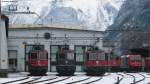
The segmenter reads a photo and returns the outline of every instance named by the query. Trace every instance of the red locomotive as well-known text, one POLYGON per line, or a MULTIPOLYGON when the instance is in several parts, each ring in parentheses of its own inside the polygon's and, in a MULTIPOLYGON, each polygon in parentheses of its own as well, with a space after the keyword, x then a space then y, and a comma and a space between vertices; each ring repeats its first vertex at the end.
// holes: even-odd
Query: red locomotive
MULTIPOLYGON (((86 52, 85 59, 85 63, 84 61, 85 67, 85 72, 89 75, 101 75, 105 73, 105 72, 110 70, 114 72, 115 70, 115 72, 118 71, 116 72, 121 71, 142 71, 143 68, 144 70, 145 65, 145 59, 146 58, 142 57, 142 55, 136 52, 137 53, 133 53, 119 57, 120 56, 115 57, 111 56, 109 60, 108 58, 109 58, 107 54, 102 51, 98 50, 98 47, 97 49, 92 48, 92 49, 86 52)), ((147 65, 148 64, 150 59, 147 58, 148 61, 146 61, 147 65)), ((149 70, 149 67, 148 68, 149 70)))
POLYGON ((121 70, 132 71, 141 71, 144 66, 144 64, 142 56, 139 54, 127 54, 129 55, 125 55, 121 57, 121 68, 120 66, 121 70))
POLYGON ((45 75, 47 71, 48 67, 48 54, 46 50, 31 50, 28 54, 28 68, 31 76, 32 75, 45 75))
POLYGON ((86 59, 84 63, 85 65, 85 70, 88 76, 89 75, 102 75, 107 71, 108 65, 108 56, 102 51, 98 50, 98 48, 93 49, 89 50, 86 54, 86 58, 85 56, 86 59))
POLYGON ((146 57, 145 62, 146 68, 145 66, 145 71, 150 72, 150 57, 146 57))
POLYGON ((114 57, 116 56, 112 57, 111 58, 109 62, 109 64, 111 71, 116 72, 116 71, 120 71, 121 58, 118 56, 114 57))

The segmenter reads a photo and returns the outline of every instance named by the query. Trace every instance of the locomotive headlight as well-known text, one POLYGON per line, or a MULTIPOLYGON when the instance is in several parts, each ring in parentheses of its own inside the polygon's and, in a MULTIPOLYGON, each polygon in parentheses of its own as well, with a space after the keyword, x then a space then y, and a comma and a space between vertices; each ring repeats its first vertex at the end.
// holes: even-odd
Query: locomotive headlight
POLYGON ((68 61, 65 61, 66 64, 68 64, 68 61))
POLYGON ((38 61, 38 65, 41 66, 39 59, 38 61))
POLYGON ((96 64, 99 64, 99 61, 96 61, 96 64))
POLYGON ((114 66, 116 63, 117 62, 113 62, 114 66))

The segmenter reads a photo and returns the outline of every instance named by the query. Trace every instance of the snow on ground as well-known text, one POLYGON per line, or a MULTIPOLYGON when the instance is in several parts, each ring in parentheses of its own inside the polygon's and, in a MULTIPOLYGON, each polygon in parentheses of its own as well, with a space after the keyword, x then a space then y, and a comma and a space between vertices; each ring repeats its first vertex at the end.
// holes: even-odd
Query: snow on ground
POLYGON ((150 84, 150 73, 141 73, 147 78, 145 80, 139 83, 140 84, 150 84))
POLYGON ((37 80, 33 82, 36 82, 44 80, 53 79, 57 77, 58 76, 44 76, 38 80, 37 80))
MULTIPOLYGON (((50 82, 56 81, 67 78, 66 76, 62 76, 64 77, 60 76, 59 78, 52 80, 47 81, 40 83, 36 83, 39 84, 43 84, 41 83, 46 84, 50 82)), ((62 84, 62 83, 61 82, 61 84, 62 84)))
POLYGON ((28 79, 24 80, 13 83, 8 83, 11 84, 21 84, 23 82, 30 81, 34 79, 34 78, 38 78, 36 77, 31 77, 28 79))
POLYGON ((118 75, 114 73, 109 74, 111 75, 105 76, 99 81, 95 82, 95 84, 100 84, 98 83, 105 84, 114 84, 117 80, 118 75))
POLYGON ((0 78, 0 84, 5 82, 17 80, 25 78, 26 77, 15 77, 17 78, 13 77, 15 78, 0 78))
POLYGON ((124 74, 122 75, 124 75, 124 79, 119 83, 122 84, 129 84, 133 83, 133 79, 134 80, 132 76, 124 74))
POLYGON ((12 78, 21 77, 28 77, 26 76, 30 73, 26 72, 22 72, 18 73, 12 73, 8 74, 8 78, 12 78))
POLYGON ((86 84, 88 82, 99 79, 100 78, 102 77, 99 77, 95 76, 97 77, 92 77, 88 80, 78 83, 81 84, 86 84))
MULTIPOLYGON (((106 72, 105 76, 86 76, 85 73, 75 73, 75 76, 60 76, 56 76, 57 73, 50 73, 52 72, 48 73, 47 72, 48 76, 42 76, 40 79, 33 81, 36 82, 49 79, 54 79, 52 80, 47 81, 40 83, 35 83, 38 84, 44 84, 50 82, 59 80, 67 78, 68 79, 54 83, 55 84, 65 84, 71 82, 77 81, 85 79, 87 80, 79 82, 80 83, 75 83, 78 84, 82 84, 95 80, 99 79, 101 80, 97 81, 91 84, 115 84, 117 81, 118 76, 120 80, 122 77, 122 76, 118 74, 122 74, 123 76, 123 80, 121 80, 120 84, 129 84, 133 83, 134 78, 131 75, 135 76, 135 81, 141 80, 144 77, 140 75, 139 74, 139 73, 109 73, 111 74, 107 73, 106 72), (100 79, 101 77, 103 79, 100 79), (57 78, 55 79, 52 78, 57 78), (69 78, 67 77, 71 77, 69 78), (86 79, 88 78, 90 79, 86 79)), ((29 76, 26 75, 29 73, 23 72, 19 73, 12 73, 8 75, 8 78, 0 78, 0 83, 2 83, 10 81, 22 79, 29 76)), ((145 80, 138 83, 136 84, 150 84, 150 73, 140 72, 140 74, 144 75, 146 78, 145 80)), ((21 81, 13 83, 11 84, 20 84, 18 83, 29 81, 37 78, 41 76, 39 76, 33 77, 35 76, 30 76, 29 79, 28 79, 21 81)))
POLYGON ((82 80, 88 78, 87 76, 74 76, 66 80, 60 82, 54 83, 57 84, 64 84, 75 81, 82 80))

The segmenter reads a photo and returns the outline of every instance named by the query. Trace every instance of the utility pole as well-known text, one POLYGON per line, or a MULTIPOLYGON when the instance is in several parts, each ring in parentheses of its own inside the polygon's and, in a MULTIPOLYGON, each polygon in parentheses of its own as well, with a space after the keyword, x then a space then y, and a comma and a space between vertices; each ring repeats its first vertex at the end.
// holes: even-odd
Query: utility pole
POLYGON ((1 16, 1 0, 0 1, 0 18, 1 16))

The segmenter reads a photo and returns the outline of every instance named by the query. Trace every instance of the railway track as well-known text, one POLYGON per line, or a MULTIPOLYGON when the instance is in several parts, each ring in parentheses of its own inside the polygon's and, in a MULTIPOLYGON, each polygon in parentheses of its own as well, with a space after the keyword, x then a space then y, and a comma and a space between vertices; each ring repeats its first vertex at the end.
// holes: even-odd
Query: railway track
POLYGON ((135 82, 136 83, 138 83, 145 80, 146 78, 144 75, 139 73, 139 76, 140 74, 143 78, 135 82))
POLYGON ((34 81, 27 84, 30 84, 41 83, 47 81, 53 80, 59 78, 57 77, 53 77, 55 78, 50 78, 38 81, 34 81))
POLYGON ((35 81, 41 79, 43 77, 39 77, 35 78, 31 80, 19 83, 20 84, 27 84, 33 81, 35 81))
MULTIPOLYGON (((89 80, 93 78, 91 77, 87 77, 87 78, 80 80, 75 81, 67 83, 65 84, 71 84, 78 83, 87 84, 91 84, 95 82, 99 81, 104 77, 98 77, 100 78, 90 81, 87 80, 89 80), (86 82, 83 81, 87 81, 87 82, 86 82), (84 83, 83 83, 81 82, 85 82, 84 83)), ((105 75, 103 76, 107 76, 111 74, 109 73, 105 75)))
POLYGON ((117 75, 121 76, 121 78, 119 77, 117 78, 117 82, 114 84, 121 84, 119 83, 123 80, 124 76, 124 75, 117 73, 117 75), (119 80, 119 78, 120 78, 120 79, 119 80))
MULTIPOLYGON (((28 77, 22 78, 23 79, 13 80, 13 81, 8 81, 8 82, 5 82, 0 84, 13 84, 13 83, 18 83, 18 84, 35 84, 35 83, 44 83, 44 82, 48 82, 48 83, 45 83, 45 84, 57 83, 57 82, 60 82, 69 79, 71 77, 63 78, 64 79, 54 80, 60 77, 54 77, 54 78, 43 79, 43 80, 40 80, 42 77, 36 77, 36 78, 33 78, 28 76, 28 77), (52 82, 48 82, 48 81, 52 81, 52 82), (54 81, 52 81, 53 79, 54 81)), ((70 82, 66 84, 78 83, 78 82, 82 82, 87 80, 90 79, 91 77, 89 77, 85 79, 82 79, 82 80, 77 80, 77 81, 70 82)), ((83 84, 90 84, 90 83, 93 83, 96 82, 102 79, 102 77, 99 78, 91 81, 90 81, 83 84)), ((110 73, 107 74, 103 76, 107 76, 110 75, 110 73)))
MULTIPOLYGON (((39 77, 27 77, 16 80, 5 82, 0 84, 15 84, 13 83, 18 84, 48 84, 59 83, 64 82, 66 84, 76 84, 74 83, 89 84, 98 83, 99 81, 103 79, 103 77, 111 75, 111 73, 108 73, 102 76, 96 77, 91 76, 87 77, 86 76, 82 78, 77 79, 73 81, 72 80, 71 82, 69 78, 73 77, 73 79, 76 79, 72 76, 64 77, 53 76, 55 77, 49 77, 48 79, 48 76, 44 77, 43 76, 39 77), (70 82, 67 82, 67 79, 69 79, 70 82)), ((144 74, 140 73, 133 74, 129 73, 125 73, 125 75, 124 74, 120 73, 116 73, 118 76, 118 80, 114 82, 116 83, 114 84, 120 84, 121 81, 125 78, 127 78, 124 76, 126 75, 131 76, 128 78, 132 78, 131 79, 130 83, 132 84, 136 84, 141 82, 145 80, 146 78, 146 76, 144 74)))
POLYGON ((66 80, 72 77, 68 77, 54 81, 46 83, 43 84, 50 84, 55 83, 66 80))
MULTIPOLYGON (((95 80, 85 83, 83 84, 90 84, 94 83, 103 79, 103 76, 95 80)), ((112 74, 109 73, 107 74, 103 75, 105 76, 108 76, 112 74)))
POLYGON ((133 77, 133 83, 130 84, 136 84, 140 82, 145 80, 146 78, 143 74, 137 73, 144 78, 141 79, 136 81, 136 76, 135 76, 131 74, 125 74, 130 76, 133 77))
POLYGON ((12 83, 25 80, 29 79, 31 77, 26 77, 21 79, 10 81, 2 83, 0 84, 5 84, 12 83))
POLYGON ((62 78, 64 79, 54 80, 58 78, 58 77, 51 78, 40 80, 39 79, 43 78, 41 77, 36 77, 38 78, 29 79, 32 77, 27 77, 22 79, 6 82, 4 83, 0 83, 3 84, 11 84, 15 83, 22 84, 32 84, 41 83, 49 81, 51 81, 53 82, 43 83, 46 84, 50 84, 55 83, 69 79, 71 77, 62 78), (37 81, 38 79, 40 81, 37 81), (53 79, 54 81, 52 81, 53 79))
POLYGON ((65 84, 70 84, 77 83, 90 79, 92 77, 87 77, 87 78, 80 80, 75 81, 67 83, 65 84))
POLYGON ((31 77, 24 77, 26 78, 15 80, 11 81, 2 83, 0 84, 13 84, 13 83, 24 84, 29 83, 33 81, 39 80, 41 77, 39 77, 31 79, 31 77), (18 83, 18 82, 19 82, 20 83, 18 83))
POLYGON ((101 80, 103 78, 101 77, 97 79, 89 82, 83 83, 84 84, 90 84, 101 80))

